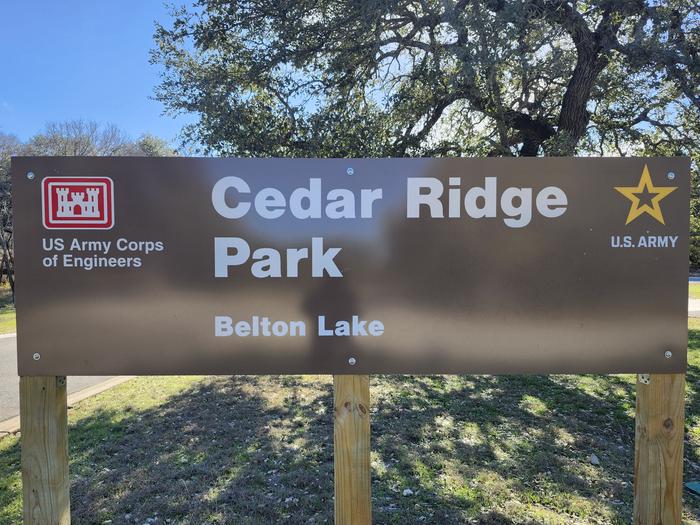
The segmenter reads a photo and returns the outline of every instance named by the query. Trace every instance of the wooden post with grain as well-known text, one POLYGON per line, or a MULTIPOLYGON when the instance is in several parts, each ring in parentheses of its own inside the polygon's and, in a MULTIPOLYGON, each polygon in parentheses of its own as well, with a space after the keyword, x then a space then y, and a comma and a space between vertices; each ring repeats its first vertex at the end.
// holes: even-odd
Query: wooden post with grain
POLYGON ((634 524, 643 525, 672 525, 681 524, 682 504, 683 451, 684 429, 684 396, 685 374, 650 374, 648 384, 637 381, 635 453, 634 524))
POLYGON ((334 380, 334 453, 335 525, 371 525, 371 486, 370 463, 370 408, 369 375, 335 375, 334 380))
POLYGON ((53 376, 22 376, 20 381, 21 464, 23 489, 23 513, 25 525, 70 525, 70 513, 68 465, 67 404, 66 378, 53 376))

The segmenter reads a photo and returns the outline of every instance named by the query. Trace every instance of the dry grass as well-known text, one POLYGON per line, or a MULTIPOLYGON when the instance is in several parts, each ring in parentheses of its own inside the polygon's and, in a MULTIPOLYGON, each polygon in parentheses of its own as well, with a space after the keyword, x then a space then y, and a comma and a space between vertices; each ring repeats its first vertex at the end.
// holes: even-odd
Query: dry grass
POLYGON ((689 284, 689 297, 693 299, 700 299, 700 283, 694 282, 690 283, 689 284))

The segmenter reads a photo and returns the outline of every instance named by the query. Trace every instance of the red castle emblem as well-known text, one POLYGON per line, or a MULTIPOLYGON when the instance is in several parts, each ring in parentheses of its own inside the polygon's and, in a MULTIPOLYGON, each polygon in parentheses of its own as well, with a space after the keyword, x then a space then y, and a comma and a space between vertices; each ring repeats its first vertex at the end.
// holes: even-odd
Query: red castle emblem
POLYGON ((114 204, 113 181, 106 177, 45 177, 42 182, 43 222, 46 229, 111 229, 114 224, 114 204))

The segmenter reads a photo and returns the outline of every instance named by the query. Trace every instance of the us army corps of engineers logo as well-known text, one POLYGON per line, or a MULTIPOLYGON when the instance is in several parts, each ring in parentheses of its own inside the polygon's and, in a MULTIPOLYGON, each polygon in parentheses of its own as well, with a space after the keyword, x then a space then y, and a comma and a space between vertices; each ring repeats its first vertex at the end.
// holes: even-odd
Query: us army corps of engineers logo
POLYGON ((42 182, 42 213, 44 228, 49 229, 81 229, 88 230, 111 229, 114 224, 114 194, 113 181, 107 177, 45 177, 42 182))
MULTIPOLYGON (((644 165, 642 174, 636 186, 618 186, 613 188, 631 202, 625 226, 642 217, 649 216, 662 225, 666 225, 660 203, 669 195, 676 190, 678 186, 654 186, 648 166, 644 165)), ((611 235, 611 247, 616 248, 675 248, 679 237, 678 235, 641 235, 637 237, 629 235, 611 235)))

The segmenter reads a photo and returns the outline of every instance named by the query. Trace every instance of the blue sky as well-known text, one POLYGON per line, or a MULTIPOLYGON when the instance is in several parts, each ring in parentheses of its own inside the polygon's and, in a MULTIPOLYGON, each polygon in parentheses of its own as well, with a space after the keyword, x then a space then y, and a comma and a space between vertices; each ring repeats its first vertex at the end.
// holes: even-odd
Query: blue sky
POLYGON ((153 44, 154 21, 167 22, 169 18, 162 0, 74 0, 48 1, 24 0, 20 1, 0 0, 0 17, 3 21, 3 28, 0 32, 0 62, 3 74, 0 83, 0 131, 14 134, 24 141, 41 130, 47 122, 82 118, 105 124, 112 123, 134 138, 147 132, 174 142, 180 129, 191 117, 175 119, 162 115, 163 107, 159 102, 149 99, 159 80, 159 67, 149 65, 149 51, 153 44))

